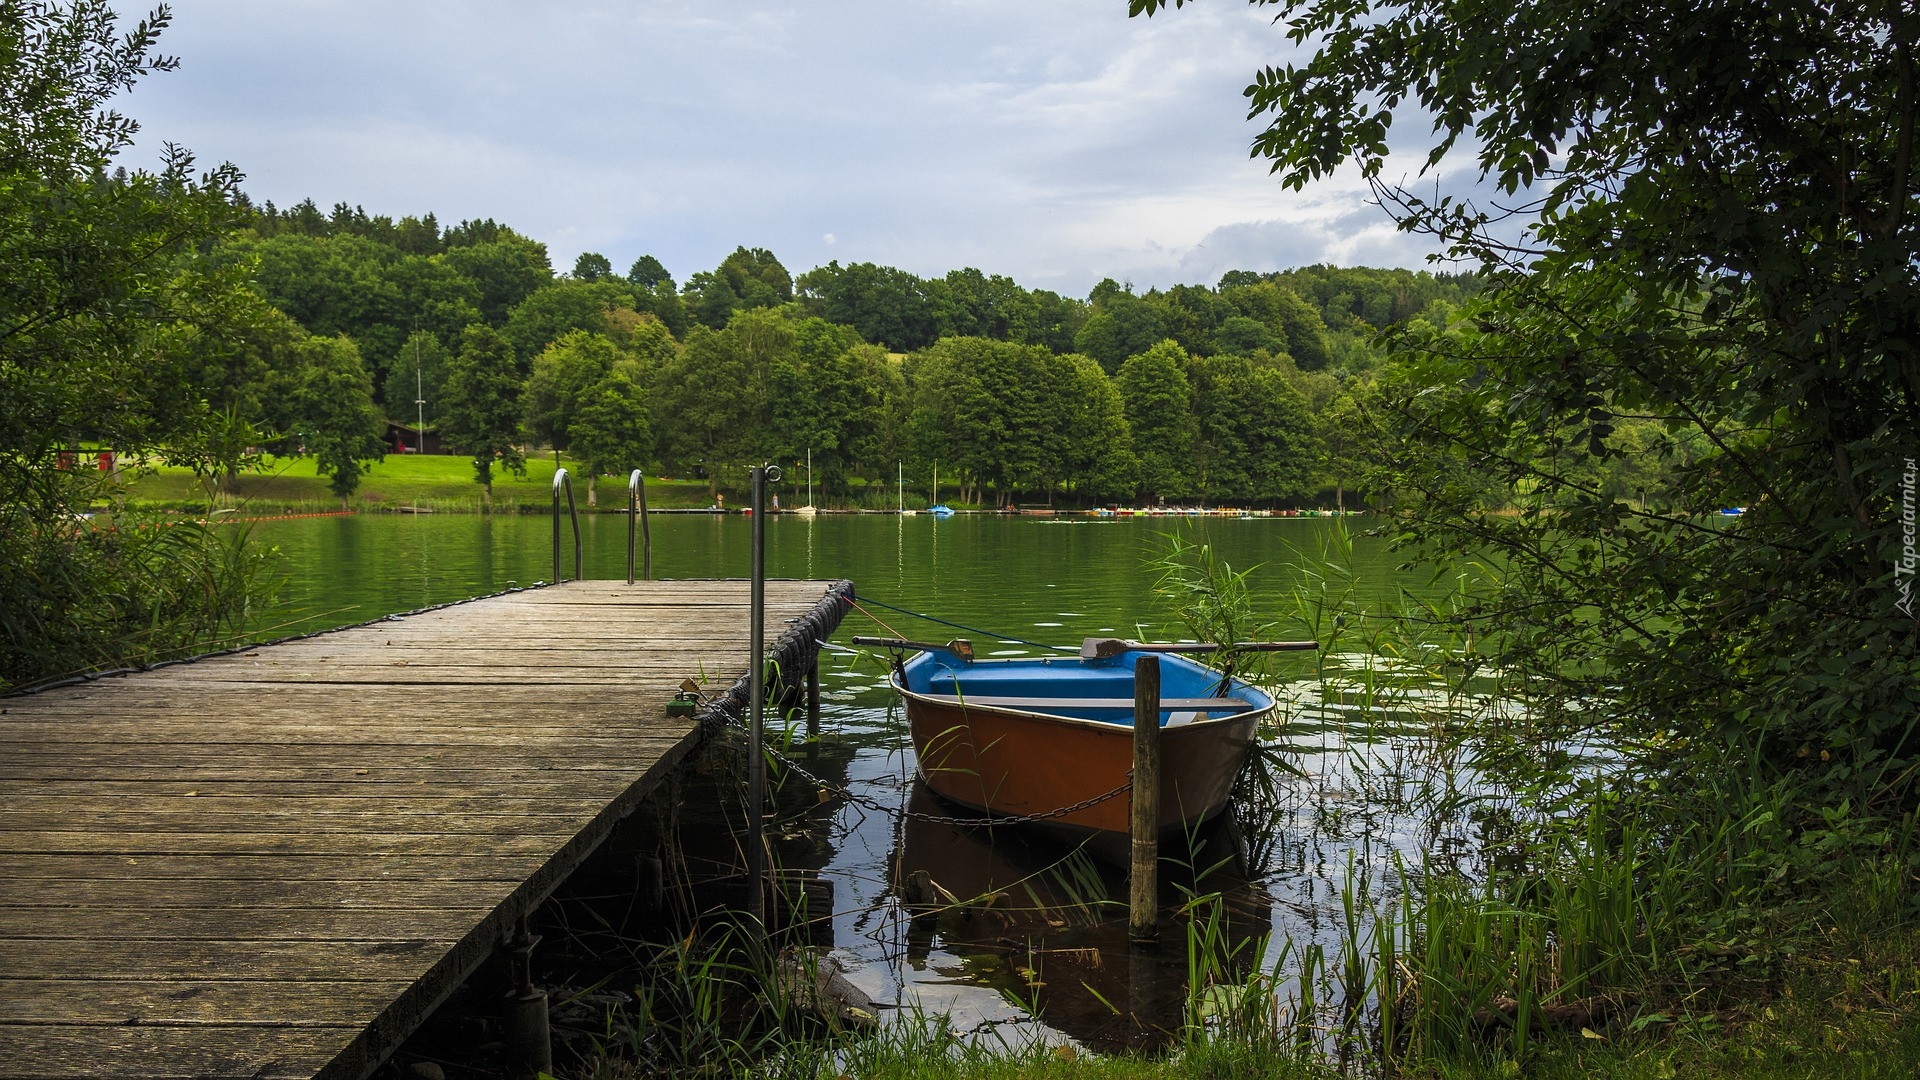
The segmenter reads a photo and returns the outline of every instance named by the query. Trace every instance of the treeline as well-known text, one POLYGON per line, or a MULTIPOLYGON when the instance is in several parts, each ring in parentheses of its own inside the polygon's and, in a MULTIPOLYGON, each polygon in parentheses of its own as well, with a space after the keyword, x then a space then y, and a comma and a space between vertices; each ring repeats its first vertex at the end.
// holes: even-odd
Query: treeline
POLYGON ((316 451, 344 494, 378 450, 366 438, 377 414, 412 425, 417 416, 475 462, 482 483, 530 444, 574 454, 594 473, 644 466, 726 482, 752 461, 801 462, 810 452, 823 489, 844 498, 862 479, 892 477, 898 461, 923 478, 937 467, 968 501, 1157 499, 1279 503, 1342 500, 1352 481, 1352 418, 1379 359, 1368 343, 1373 331, 1420 317, 1440 321, 1478 288, 1472 276, 1318 266, 1265 275, 1235 270, 1217 284, 1140 292, 1108 279, 1079 300, 967 267, 933 279, 870 263, 828 264, 794 277, 771 251, 743 247, 681 283, 652 255, 619 272, 604 255, 583 253, 568 274, 555 273, 544 246, 490 219, 442 227, 433 215, 392 219, 342 204, 325 213, 309 200, 287 209, 247 206, 246 225, 222 245, 221 256, 247 268, 266 302, 286 319, 256 318, 250 356, 228 358, 221 401, 278 449, 316 451), (370 387, 366 409, 351 407, 352 383, 370 387), (317 357, 341 370, 320 376, 317 357), (356 354, 365 378, 346 371, 356 354))

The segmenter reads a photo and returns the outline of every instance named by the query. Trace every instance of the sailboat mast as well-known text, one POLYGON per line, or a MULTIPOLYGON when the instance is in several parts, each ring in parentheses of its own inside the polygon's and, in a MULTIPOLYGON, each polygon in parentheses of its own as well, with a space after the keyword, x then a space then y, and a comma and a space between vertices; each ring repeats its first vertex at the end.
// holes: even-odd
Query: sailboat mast
POLYGON ((807 504, 810 508, 814 505, 813 494, 813 472, 811 464, 811 448, 808 446, 807 453, 808 489, 807 504))

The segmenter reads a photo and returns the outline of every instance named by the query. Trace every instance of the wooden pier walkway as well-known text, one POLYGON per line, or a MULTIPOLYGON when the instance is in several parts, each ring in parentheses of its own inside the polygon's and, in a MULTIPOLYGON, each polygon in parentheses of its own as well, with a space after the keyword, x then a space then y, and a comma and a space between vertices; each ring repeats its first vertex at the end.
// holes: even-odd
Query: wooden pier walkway
MULTIPOLYGON (((663 705, 683 678, 700 679, 744 715, 748 592, 745 581, 583 582, 506 594, 252 650, 0 700, 0 1078, 362 1077, 371 1072, 664 777, 718 717, 715 705, 696 720, 666 717, 663 705)), ((768 582, 767 638, 784 671, 804 670, 844 612, 848 582, 768 582)))

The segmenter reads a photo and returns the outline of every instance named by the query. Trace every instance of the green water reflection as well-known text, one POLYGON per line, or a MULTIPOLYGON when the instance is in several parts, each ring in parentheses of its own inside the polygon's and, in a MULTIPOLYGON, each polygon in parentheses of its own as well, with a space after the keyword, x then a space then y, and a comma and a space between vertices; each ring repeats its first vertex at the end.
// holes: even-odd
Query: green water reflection
MULTIPOLYGON (((1013 636, 1064 644, 1086 634, 1165 628, 1169 613, 1152 597, 1153 574, 1146 565, 1176 529, 1195 542, 1208 542, 1236 568, 1257 567, 1250 584, 1269 610, 1279 605, 1288 579, 1282 568, 1308 560, 1340 523, 1326 519, 1220 518, 1116 520, 858 515, 778 516, 768 521, 768 573, 774 577, 851 578, 862 595, 1013 636)), ((543 581, 553 576, 551 521, 539 516, 361 515, 263 522, 255 526, 257 538, 282 550, 286 583, 277 604, 258 619, 260 629, 289 634, 366 621, 385 615, 543 581)), ((657 578, 744 577, 747 572, 750 521, 742 516, 656 515, 650 520, 657 578)), ((626 519, 619 515, 591 515, 581 519, 587 577, 623 580, 626 566, 626 519)), ((1383 542, 1363 537, 1356 541, 1352 567, 1371 588, 1390 589, 1403 580, 1383 542)), ((570 535, 563 555, 571 575, 570 535)))
MULTIPOLYGON (((793 751, 825 781, 856 796, 808 806, 783 828, 775 853, 783 865, 812 868, 836 883, 834 951, 854 982, 884 1005, 948 1015, 958 1030, 1005 1035, 1020 1031, 1105 1049, 1154 1041, 1179 1024, 1187 985, 1183 938, 1172 930, 1154 950, 1129 949, 1118 907, 1097 918, 1040 916, 993 924, 913 921, 900 904, 895 874, 924 868, 966 896, 1023 881, 1017 892, 1042 905, 1068 904, 1067 892, 1055 887, 1068 851, 1001 831, 928 824, 907 812, 940 810, 916 780, 904 724, 878 658, 836 653, 823 657, 823 739, 793 751), (1054 957, 1045 989, 1016 977, 1041 955, 1054 957), (1141 1032, 1108 1006, 1118 995, 1160 1032, 1141 1032)), ((1249 575, 1258 610, 1270 619, 1286 611, 1297 570, 1325 571, 1316 554, 1345 522, 1317 519, 1120 520, 837 516, 768 520, 769 573, 786 578, 850 578, 871 612, 910 637, 956 634, 878 604, 928 613, 991 633, 970 633, 982 655, 1032 653, 1021 641, 1070 646, 1093 633, 1160 638, 1174 633, 1171 614, 1154 595, 1152 561, 1176 529, 1249 575)), ((1275 934, 1334 947, 1338 889, 1355 867, 1389 890, 1396 855, 1415 866, 1438 836, 1371 790, 1377 777, 1403 777, 1398 742, 1376 738, 1369 710, 1354 710, 1312 681, 1312 659, 1301 658, 1283 740, 1306 777, 1287 780, 1277 815, 1264 824, 1266 856, 1237 862, 1236 883, 1223 886, 1229 937, 1243 958, 1256 939, 1275 934)), ((544 580, 552 574, 551 522, 538 516, 395 515, 276 521, 257 525, 259 538, 282 549, 288 579, 279 605, 260 620, 278 635, 341 625, 544 580)), ((652 520, 656 577, 741 577, 747 573, 750 519, 665 514, 652 520)), ((1376 596, 1422 585, 1379 540, 1359 537, 1343 571, 1376 596)), ((626 518, 598 514, 583 521, 587 576, 625 579, 626 518)), ((689 796, 723 829, 731 780, 689 796)), ((856 611, 834 636, 838 642, 879 629, 856 611)), ((1079 883, 1124 898, 1125 888, 1111 870, 1079 883)))

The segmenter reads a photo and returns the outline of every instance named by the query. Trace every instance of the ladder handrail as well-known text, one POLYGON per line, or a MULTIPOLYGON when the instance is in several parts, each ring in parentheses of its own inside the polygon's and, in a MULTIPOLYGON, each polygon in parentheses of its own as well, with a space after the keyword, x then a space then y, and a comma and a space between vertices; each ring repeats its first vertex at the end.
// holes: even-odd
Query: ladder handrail
POLYGON ((635 543, 636 525, 641 538, 641 553, 642 579, 651 581, 651 555, 650 532, 647 519, 647 506, 643 472, 639 469, 633 469, 629 479, 629 511, 627 581, 631 586, 635 580, 635 543))
POLYGON ((568 472, 564 467, 556 469, 553 484, 553 584, 559 584, 562 580, 560 503, 562 490, 564 486, 568 512, 572 527, 574 544, 574 568, 576 581, 583 578, 583 549, 574 497, 568 472))

